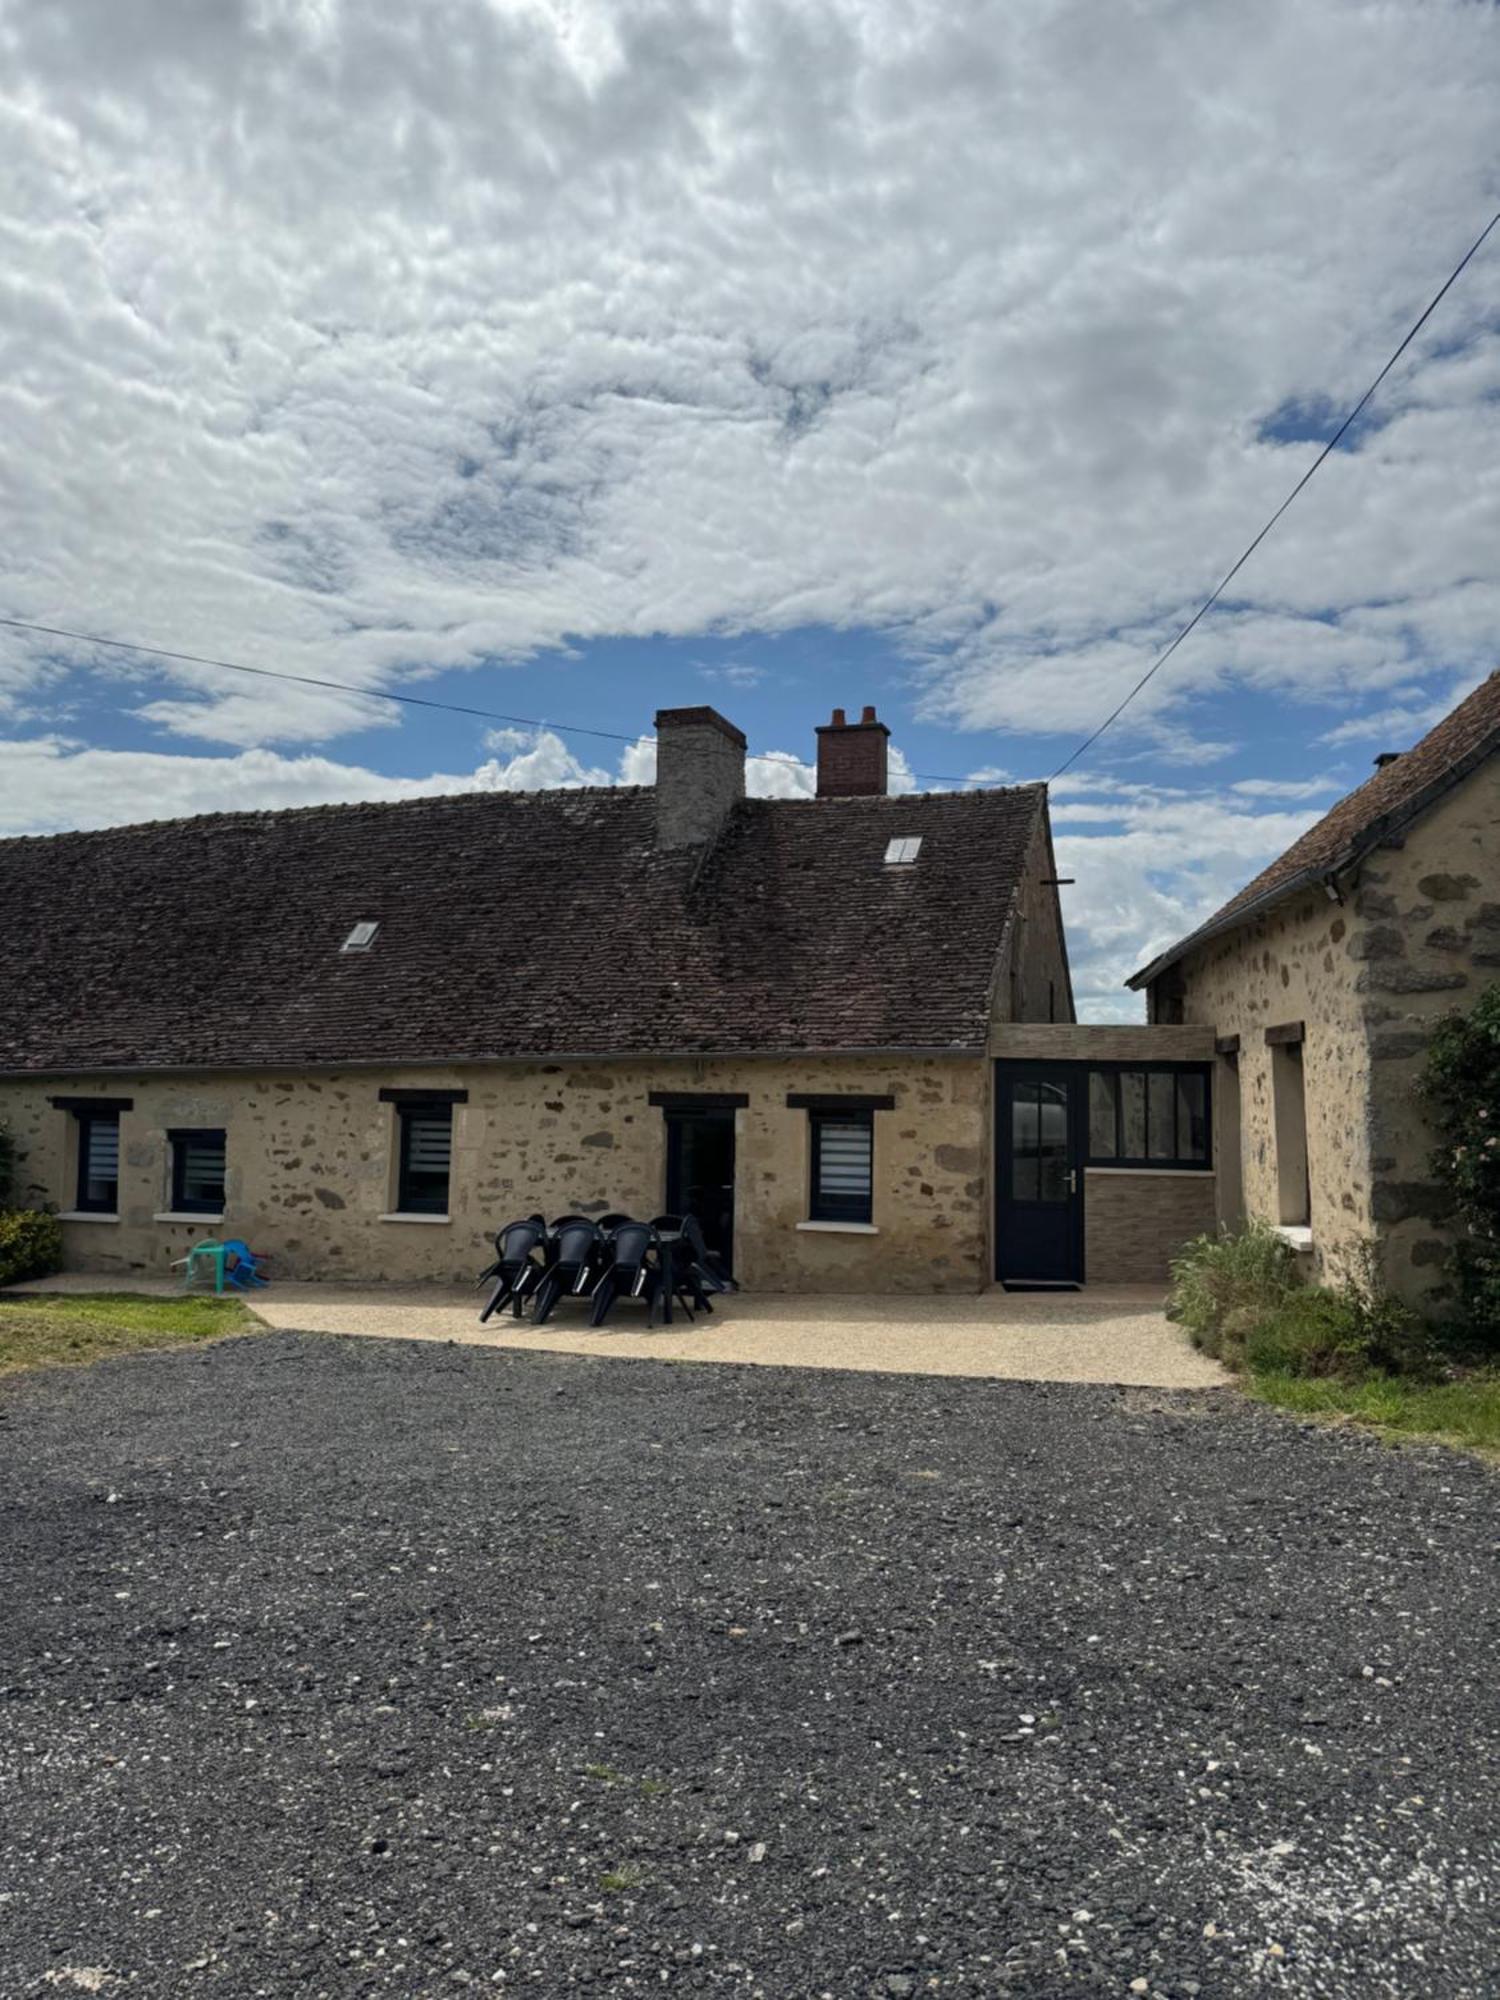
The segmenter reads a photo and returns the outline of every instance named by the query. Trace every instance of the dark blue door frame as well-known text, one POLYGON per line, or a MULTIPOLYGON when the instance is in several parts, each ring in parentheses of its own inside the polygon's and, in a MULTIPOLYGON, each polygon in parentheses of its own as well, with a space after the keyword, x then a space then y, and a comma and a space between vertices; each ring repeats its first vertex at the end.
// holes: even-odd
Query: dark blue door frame
POLYGON ((1002 1059, 994 1064, 995 1138, 995 1276, 1003 1282, 1078 1285, 1085 1281, 1085 1159, 1088 1065, 1002 1059))

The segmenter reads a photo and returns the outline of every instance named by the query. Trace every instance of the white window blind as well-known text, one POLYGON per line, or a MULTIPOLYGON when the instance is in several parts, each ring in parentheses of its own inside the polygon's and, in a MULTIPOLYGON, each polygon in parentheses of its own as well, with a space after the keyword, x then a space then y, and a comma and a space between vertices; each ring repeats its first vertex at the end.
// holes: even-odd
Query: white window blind
POLYGON ((447 1174, 451 1164, 451 1114, 445 1112, 440 1115, 421 1114, 409 1116, 406 1121, 407 1139, 407 1162, 410 1170, 419 1173, 447 1174))
POLYGON ((872 1211, 873 1125, 868 1113, 860 1116, 819 1113, 813 1117, 813 1161, 812 1218, 818 1220, 869 1222, 872 1211))
POLYGON ((119 1126, 117 1120, 95 1119, 90 1120, 87 1126, 86 1155, 86 1173, 90 1182, 117 1183, 119 1159, 119 1126))

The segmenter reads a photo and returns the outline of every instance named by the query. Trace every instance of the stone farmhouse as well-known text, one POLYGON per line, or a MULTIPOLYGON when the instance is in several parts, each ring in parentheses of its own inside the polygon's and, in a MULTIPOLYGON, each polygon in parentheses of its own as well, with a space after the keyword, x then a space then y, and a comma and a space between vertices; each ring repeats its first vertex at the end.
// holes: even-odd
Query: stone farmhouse
POLYGON ((9 975, 0 994, 0 1113, 17 1138, 30 1199, 59 1209, 71 1269, 160 1272, 204 1235, 244 1236, 286 1275, 401 1280, 470 1278, 486 1260, 492 1231, 520 1214, 694 1211, 743 1284, 775 1291, 979 1290, 999 1275, 1021 1282, 1159 1278, 1181 1237, 1213 1221, 1211 1029, 1076 1027, 1044 787, 887 797, 887 731, 872 711, 819 729, 817 797, 793 802, 746 798, 744 736, 711 708, 662 711, 655 787, 460 796, 208 817, 0 842, 9 975), (1098 1158, 1081 1150, 1090 1077, 1122 1110, 1098 1158))
POLYGON ((1500 970, 1500 675, 1493 674, 1411 750, 1378 758, 1376 771, 1201 927, 1153 960, 1129 982, 1146 991, 1152 1023, 1210 1028, 1214 1036, 1219 1212, 1227 1222, 1254 1215, 1284 1228, 1322 1276, 1358 1275, 1370 1247, 1390 1288, 1416 1306, 1432 1303, 1446 1257, 1445 1200, 1429 1169, 1434 1140, 1416 1086, 1433 1025, 1447 1010, 1472 1003, 1500 970))
POLYGON ((1374 1243, 1392 1284, 1420 1302, 1438 1279, 1446 1241, 1415 1078, 1433 1021, 1500 966, 1500 679, 1492 678, 1413 750, 1390 760, 1214 917, 1134 977, 1149 997, 1147 1026, 1076 1024, 1044 787, 887 796, 887 731, 872 711, 819 728, 816 797, 792 802, 745 797, 745 737, 710 707, 659 712, 655 787, 498 794, 224 815, 0 843, 9 978, 0 992, 0 1115, 17 1138, 28 1199, 59 1209, 70 1269, 161 1272, 203 1235, 243 1236, 296 1277, 461 1281, 481 1268, 495 1229, 522 1214, 694 1211, 742 1284, 767 1291, 976 1291, 990 1284, 1159 1283, 1187 1237, 1250 1214, 1283 1227, 1321 1275, 1353 1271, 1374 1243))

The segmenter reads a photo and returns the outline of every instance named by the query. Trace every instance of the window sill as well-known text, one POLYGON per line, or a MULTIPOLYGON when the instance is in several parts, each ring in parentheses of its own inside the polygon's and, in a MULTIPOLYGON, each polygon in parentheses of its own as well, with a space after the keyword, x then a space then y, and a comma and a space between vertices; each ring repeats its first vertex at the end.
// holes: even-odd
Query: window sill
POLYGON ((1088 1175, 1141 1176, 1153 1178, 1174 1177, 1198 1180, 1215 1178, 1215 1169, 1210 1167, 1138 1166, 1115 1167, 1090 1165, 1085 1170, 1088 1175))
POLYGON ((58 1213, 57 1220, 63 1223, 83 1223, 119 1225, 122 1219, 118 1212, 78 1211, 63 1211, 58 1213))
POLYGON ((1312 1230, 1309 1225, 1292 1225, 1283 1224, 1275 1226, 1275 1233, 1296 1251, 1312 1251, 1314 1242, 1312 1230))
POLYGON ((872 1224, 849 1221, 825 1220, 804 1220, 795 1225, 797 1231, 819 1233, 845 1233, 865 1235, 874 1235, 880 1233, 878 1226, 872 1224))
POLYGON ((157 1223, 204 1225, 218 1225, 224 1221, 224 1212, 178 1211, 162 1211, 154 1214, 152 1220, 157 1223))
POLYGON ((443 1226, 450 1224, 452 1217, 448 1214, 440 1214, 396 1211, 383 1214, 376 1218, 383 1223, 429 1225, 443 1226))

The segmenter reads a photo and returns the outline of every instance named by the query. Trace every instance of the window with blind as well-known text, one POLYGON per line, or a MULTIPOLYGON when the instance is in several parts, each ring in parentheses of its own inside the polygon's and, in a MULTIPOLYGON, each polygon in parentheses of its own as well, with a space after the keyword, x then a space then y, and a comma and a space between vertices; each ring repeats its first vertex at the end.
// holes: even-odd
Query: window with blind
POLYGON ((119 1112, 78 1112, 78 1177, 75 1208, 80 1212, 114 1214, 118 1209, 119 1153, 119 1112))
POLYGON ((399 1135, 398 1210, 403 1213, 444 1215, 448 1214, 452 1142, 452 1104, 448 1102, 412 1102, 398 1105, 399 1135))
POLYGON ((873 1165, 873 1117, 869 1111, 811 1112, 812 1161, 810 1218, 814 1220, 871 1223, 872 1217, 873 1165))
POLYGON ((217 1216, 222 1214, 225 1198, 226 1154, 226 1135, 222 1129, 186 1129, 170 1131, 168 1135, 171 1152, 171 1207, 174 1212, 217 1216))
POLYGON ((1207 1170, 1211 1163, 1209 1079, 1207 1065, 1118 1065, 1090 1068, 1088 1164, 1102 1166, 1192 1170, 1207 1170))

